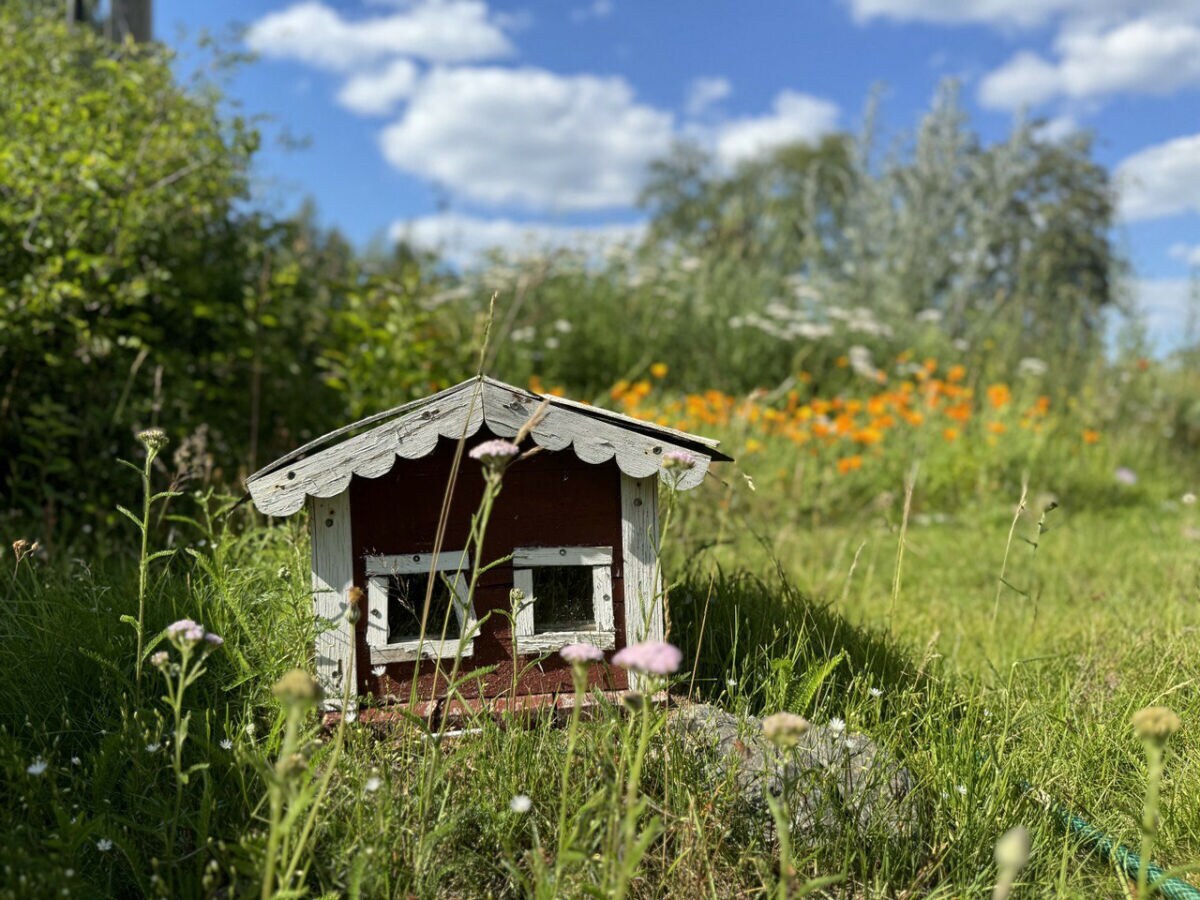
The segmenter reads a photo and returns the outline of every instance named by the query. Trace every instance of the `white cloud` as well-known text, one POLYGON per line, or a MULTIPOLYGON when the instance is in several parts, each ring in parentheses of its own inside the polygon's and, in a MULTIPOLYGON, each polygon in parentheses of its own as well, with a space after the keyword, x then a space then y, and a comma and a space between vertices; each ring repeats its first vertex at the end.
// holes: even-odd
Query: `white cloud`
POLYGON ((1010 28, 1034 28, 1057 19, 1096 22, 1112 22, 1131 15, 1196 15, 1196 0, 846 0, 856 21, 863 23, 879 18, 901 21, 919 21, 938 24, 982 24, 1010 28))
POLYGON ((636 242, 642 235, 645 225, 636 223, 595 226, 574 226, 544 222, 518 222, 504 218, 482 218, 454 213, 442 213, 394 223, 388 232, 393 240, 403 240, 421 248, 438 252, 444 258, 456 265, 465 267, 479 261, 488 250, 500 249, 510 256, 534 255, 561 248, 589 251, 602 250, 613 245, 636 242))
POLYGON ((418 68, 411 60, 401 58, 394 60, 382 69, 354 75, 345 82, 338 94, 338 101, 343 107, 362 115, 385 115, 392 112, 398 102, 410 96, 415 88, 418 76, 418 68))
POLYGON ((1168 253, 1171 258, 1181 261, 1190 266, 1200 268, 1200 244, 1192 245, 1181 243, 1174 243, 1169 249, 1168 253))
POLYGON ((713 105, 728 97, 732 92, 732 85, 725 77, 697 77, 690 84, 685 105, 688 116, 698 116, 709 110, 713 105))
POLYGON ((1035 105, 1057 97, 1082 99, 1120 92, 1166 94, 1187 86, 1200 83, 1200 27, 1186 22, 1147 17, 1132 20, 1109 28, 1073 27, 1064 29, 1053 43, 1057 62, 1050 62, 1032 53, 1022 52, 983 79, 979 93, 981 103, 988 107, 1013 109, 1026 105, 1035 105))
POLYGON ((799 92, 785 90, 777 95, 773 104, 773 112, 769 115, 732 120, 720 126, 716 138, 716 151, 718 159, 726 165, 732 165, 784 144, 802 141, 812 141, 836 130, 839 114, 837 105, 829 101, 799 92))
POLYGON ((1035 133, 1038 139, 1052 143, 1064 142, 1076 134, 1081 130, 1078 121, 1072 115, 1061 115, 1049 119, 1037 126, 1035 133))
POLYGON ((380 140, 384 155, 398 169, 436 181, 463 196, 489 204, 514 204, 558 210, 595 209, 628 205, 635 199, 648 164, 668 151, 675 130, 671 114, 637 103, 629 86, 621 77, 563 76, 540 69, 480 68, 436 69, 421 81, 401 118, 384 130, 380 140))
POLYGON ((1146 325, 1149 337, 1155 348, 1161 352, 1168 352, 1182 346, 1185 338, 1192 287, 1188 278, 1172 279, 1142 279, 1134 283, 1133 292, 1135 303, 1146 325))
POLYGON ((245 37, 249 47, 265 56, 297 60, 317 67, 339 71, 358 69, 395 56, 410 56, 435 62, 458 63, 508 56, 514 50, 500 23, 489 12, 483 0, 418 0, 397 13, 347 21, 339 12, 316 0, 307 0, 261 18, 250 26, 245 37))
POLYGON ((1200 133, 1175 139, 1145 149, 1125 159, 1116 168, 1115 177, 1120 195, 1119 212, 1128 221, 1156 218, 1190 212, 1200 212, 1200 133))

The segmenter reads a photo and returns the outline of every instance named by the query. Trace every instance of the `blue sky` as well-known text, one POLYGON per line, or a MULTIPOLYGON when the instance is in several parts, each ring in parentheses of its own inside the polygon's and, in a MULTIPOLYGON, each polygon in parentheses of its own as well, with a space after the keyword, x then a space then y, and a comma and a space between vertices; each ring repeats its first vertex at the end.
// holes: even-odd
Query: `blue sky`
POLYGON ((271 116, 268 135, 291 134, 309 142, 300 150, 269 140, 257 163, 257 199, 285 211, 311 196, 325 224, 334 224, 357 243, 402 235, 466 261, 487 244, 570 243, 583 234, 619 238, 636 232, 640 216, 633 203, 647 164, 682 136, 700 141, 730 165, 785 140, 813 138, 834 129, 857 128, 872 85, 884 85, 882 124, 891 135, 913 129, 944 77, 957 76, 973 125, 987 141, 1002 138, 1021 108, 1048 120, 1053 134, 1086 127, 1096 134, 1096 157, 1117 177, 1122 205, 1116 238, 1134 264, 1133 288, 1160 348, 1170 347, 1181 331, 1190 272, 1200 258, 1200 0, 679 0, 291 0, 176 2, 156 6, 156 35, 180 48, 184 67, 196 59, 195 40, 201 29, 220 34, 244 25, 241 47, 260 55, 229 82, 228 92, 247 112, 271 116))

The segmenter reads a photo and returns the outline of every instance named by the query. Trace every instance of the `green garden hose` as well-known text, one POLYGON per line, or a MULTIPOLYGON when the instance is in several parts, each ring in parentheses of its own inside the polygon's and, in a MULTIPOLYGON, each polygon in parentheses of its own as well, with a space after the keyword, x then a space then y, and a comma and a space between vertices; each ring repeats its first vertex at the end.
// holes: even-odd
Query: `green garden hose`
MULTIPOLYGON (((1069 834, 1078 838, 1085 845, 1098 851, 1106 858, 1118 866, 1131 881, 1136 881, 1142 862, 1137 852, 1117 842, 1113 837, 1074 814, 1062 804, 1055 801, 1044 792, 1023 781, 1020 786, 1053 814, 1069 834)), ((1173 877, 1166 877, 1166 872, 1152 861, 1146 864, 1148 884, 1154 885, 1155 893, 1170 900, 1200 900, 1200 889, 1181 879, 1173 877)))

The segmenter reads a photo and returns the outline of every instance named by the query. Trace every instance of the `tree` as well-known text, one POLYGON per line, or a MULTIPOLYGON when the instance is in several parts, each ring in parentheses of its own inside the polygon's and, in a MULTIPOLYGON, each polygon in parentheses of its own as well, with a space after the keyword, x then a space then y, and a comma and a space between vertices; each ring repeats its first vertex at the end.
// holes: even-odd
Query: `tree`
POLYGON ((185 92, 173 81, 170 53, 155 45, 112 44, 88 28, 70 28, 62 21, 61 10, 30 4, 0 9, 0 39, 8 49, 0 58, 0 227, 0 509, 41 510, 48 536, 59 517, 111 511, 119 486, 112 459, 131 452, 133 431, 161 424, 177 438, 202 428, 228 477, 322 419, 341 403, 315 363, 328 332, 323 326, 340 281, 352 277, 349 249, 339 235, 319 231, 308 212, 281 222, 247 209, 247 172, 259 137, 241 118, 220 116, 215 92, 185 92))
MULTIPOLYGON (((1059 373, 1078 375, 1102 344, 1105 310, 1120 303, 1119 279, 1124 269, 1111 241, 1114 195, 1107 171, 1093 160, 1086 135, 1058 143, 1041 137, 1035 123, 1019 123, 1007 140, 986 147, 971 130, 952 82, 943 87, 910 145, 876 160, 872 137, 829 136, 817 144, 786 146, 726 171, 701 149, 684 145, 654 167, 641 201, 651 216, 646 249, 650 255, 673 251, 693 257, 700 272, 698 289, 709 290, 721 278, 740 304, 740 321, 749 316, 798 347, 792 357, 824 355, 817 338, 795 336, 800 319, 809 333, 822 331, 834 315, 862 308, 893 327, 897 343, 913 339, 916 313, 940 317, 944 337, 978 345, 990 340, 998 364, 1012 364, 1025 355, 1054 359, 1059 373)), ((759 381, 777 380, 787 372, 762 371, 759 381)), ((777 354, 754 354, 766 363, 788 357, 777 354)))

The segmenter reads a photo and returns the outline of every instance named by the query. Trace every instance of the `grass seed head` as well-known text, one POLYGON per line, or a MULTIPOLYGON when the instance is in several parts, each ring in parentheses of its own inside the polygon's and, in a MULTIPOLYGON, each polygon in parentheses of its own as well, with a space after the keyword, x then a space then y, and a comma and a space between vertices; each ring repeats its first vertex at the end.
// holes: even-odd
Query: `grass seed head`
POLYGON ((999 869, 1015 873, 1025 866, 1029 858, 1031 849, 1031 842, 1028 830, 1023 825, 1018 825, 1005 832, 996 842, 994 856, 999 869))
POLYGON ((273 690, 274 695, 287 705, 312 706, 322 698, 322 691, 320 685, 309 673, 297 668, 288 672, 274 685, 273 690))
POLYGON ((763 733, 770 742, 780 749, 789 749, 795 746, 799 740, 810 728, 810 724, 804 717, 785 711, 781 711, 765 718, 762 723, 763 733))
POLYGON ((167 434, 161 428, 152 428, 141 431, 137 435, 138 441, 143 444, 149 452, 156 453, 166 446, 170 442, 167 434))
POLYGON ((1131 723, 1137 736, 1144 741, 1165 744, 1169 737, 1178 731, 1181 726, 1181 721, 1176 713, 1167 707, 1159 706, 1152 706, 1141 709, 1131 716, 1131 723))

